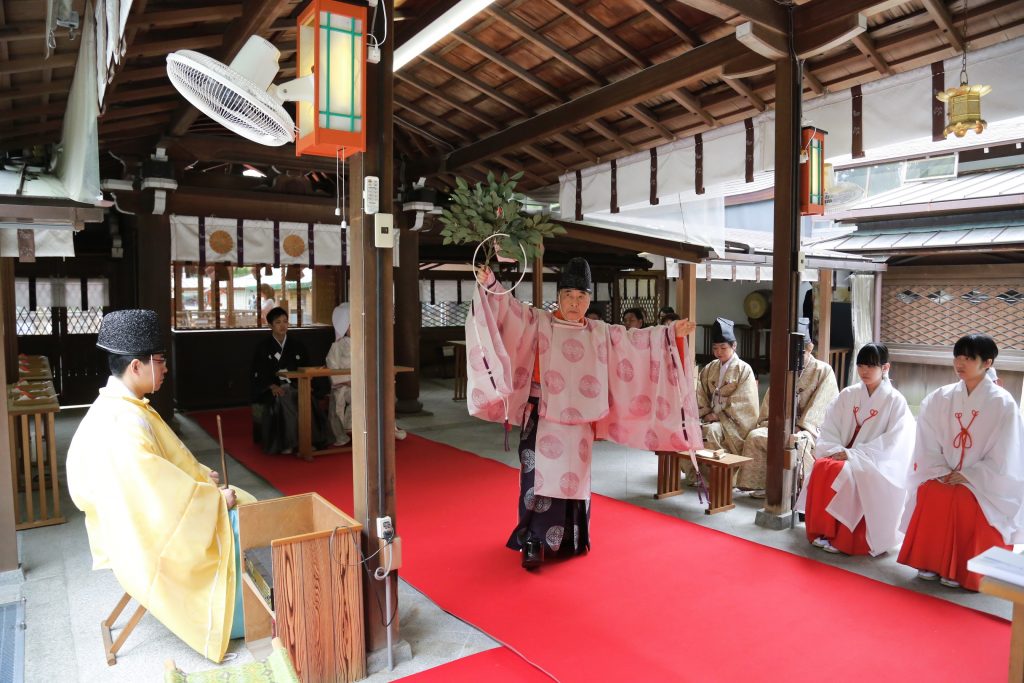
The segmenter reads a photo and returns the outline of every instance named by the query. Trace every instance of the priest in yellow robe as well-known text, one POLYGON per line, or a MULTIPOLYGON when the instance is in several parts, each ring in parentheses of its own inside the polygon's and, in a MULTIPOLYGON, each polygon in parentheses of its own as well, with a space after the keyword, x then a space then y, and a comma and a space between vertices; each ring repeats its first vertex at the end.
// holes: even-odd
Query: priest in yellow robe
POLYGON ((238 489, 219 489, 219 474, 200 464, 143 396, 159 389, 167 372, 164 340, 156 313, 145 309, 110 312, 103 320, 96 345, 108 352, 111 376, 82 421, 70 445, 67 462, 68 487, 75 505, 83 511, 95 569, 111 568, 123 589, 193 649, 216 663, 222 660, 230 638, 243 635, 238 595, 237 504, 252 502, 254 497, 238 489))
MULTIPOLYGON (((796 449, 803 462, 803 476, 809 475, 814 465, 813 455, 820 428, 825 418, 826 410, 839 393, 836 377, 830 365, 813 357, 815 342, 809 335, 809 318, 798 318, 797 332, 805 335, 803 368, 796 383, 797 404, 796 409, 796 449)), ((764 493, 767 469, 767 450, 770 388, 763 398, 757 427, 749 432, 743 443, 742 455, 752 459, 740 468, 735 483, 739 488, 752 491, 751 495, 760 498, 764 493)))

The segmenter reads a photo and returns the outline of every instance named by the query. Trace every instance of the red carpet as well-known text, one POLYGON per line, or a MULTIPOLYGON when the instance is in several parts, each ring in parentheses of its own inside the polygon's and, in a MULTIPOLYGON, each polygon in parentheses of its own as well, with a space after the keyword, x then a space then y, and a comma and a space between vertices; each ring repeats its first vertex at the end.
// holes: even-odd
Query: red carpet
MULTIPOLYGON (((1004 620, 608 498, 595 495, 592 504, 593 551, 586 557, 548 564, 533 574, 520 569, 517 555, 503 546, 516 520, 517 471, 493 461, 412 435, 397 445, 397 529, 404 543, 402 576, 445 609, 507 644, 562 681, 736 681, 854 681, 867 677, 881 681, 1003 681, 1007 675, 1010 629, 1004 620)), ((315 489, 344 509, 352 509, 351 457, 329 456, 308 464, 289 457, 263 455, 252 443, 248 410, 222 411, 226 450, 287 495, 315 489)), ((194 415, 207 431, 215 433, 214 412, 194 415)), ((484 653, 463 667, 506 657, 484 653)), ((485 680, 524 680, 494 675, 485 680)))
POLYGON ((416 683, 491 683, 503 681, 529 683, 551 683, 551 678, 534 668, 520 657, 506 648, 499 647, 494 649, 468 656, 434 668, 400 679, 416 683))

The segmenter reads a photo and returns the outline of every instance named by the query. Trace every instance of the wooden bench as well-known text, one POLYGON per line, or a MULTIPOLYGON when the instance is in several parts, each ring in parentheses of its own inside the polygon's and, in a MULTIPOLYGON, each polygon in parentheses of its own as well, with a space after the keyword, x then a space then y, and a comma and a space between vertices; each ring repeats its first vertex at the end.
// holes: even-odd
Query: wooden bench
MULTIPOLYGON (((708 466, 711 481, 707 482, 710 503, 704 513, 709 515, 735 508, 732 497, 734 472, 751 458, 728 453, 724 453, 717 458, 710 455, 710 451, 698 451, 696 458, 698 463, 708 466)), ((678 495, 683 492, 680 470, 681 463, 690 459, 688 453, 668 451, 656 451, 659 461, 656 500, 678 495)))

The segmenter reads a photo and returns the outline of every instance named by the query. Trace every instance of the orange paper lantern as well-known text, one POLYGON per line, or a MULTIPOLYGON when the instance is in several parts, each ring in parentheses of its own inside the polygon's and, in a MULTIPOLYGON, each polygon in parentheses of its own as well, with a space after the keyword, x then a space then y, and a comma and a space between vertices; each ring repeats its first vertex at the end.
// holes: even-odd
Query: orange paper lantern
POLYGON ((803 127, 801 133, 801 148, 800 183, 800 215, 823 215, 825 210, 824 163, 824 142, 826 131, 812 127, 803 127))

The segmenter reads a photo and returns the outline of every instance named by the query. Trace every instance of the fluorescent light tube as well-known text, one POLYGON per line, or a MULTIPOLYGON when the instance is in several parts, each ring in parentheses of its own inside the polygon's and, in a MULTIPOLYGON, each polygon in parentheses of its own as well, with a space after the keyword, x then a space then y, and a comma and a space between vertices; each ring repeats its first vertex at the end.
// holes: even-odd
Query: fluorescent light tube
POLYGON ((397 71, 458 27, 477 14, 494 1, 492 0, 461 0, 424 29, 412 37, 394 51, 393 62, 393 71, 397 71))

